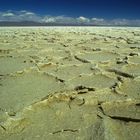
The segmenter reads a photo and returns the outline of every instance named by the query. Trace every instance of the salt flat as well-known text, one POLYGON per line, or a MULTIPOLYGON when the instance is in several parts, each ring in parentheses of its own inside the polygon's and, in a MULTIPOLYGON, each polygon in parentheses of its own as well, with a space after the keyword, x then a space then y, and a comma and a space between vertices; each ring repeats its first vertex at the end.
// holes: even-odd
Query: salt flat
POLYGON ((55 140, 113 140, 111 139, 120 140, 139 140, 140 133, 139 128, 140 130, 140 28, 132 27, 1 27, 0 30, 0 140, 55 140))

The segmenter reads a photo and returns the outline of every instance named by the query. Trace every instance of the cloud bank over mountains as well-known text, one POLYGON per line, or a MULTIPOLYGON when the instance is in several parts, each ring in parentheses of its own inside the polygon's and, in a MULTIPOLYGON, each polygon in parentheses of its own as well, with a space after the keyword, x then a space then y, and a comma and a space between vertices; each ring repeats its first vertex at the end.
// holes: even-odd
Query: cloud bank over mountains
POLYGON ((10 11, 0 12, 0 22, 6 21, 7 22, 16 22, 29 21, 41 23, 45 23, 54 24, 54 23, 61 24, 84 25, 105 25, 124 26, 140 26, 140 19, 133 20, 125 19, 115 19, 109 20, 101 18, 97 18, 93 17, 94 18, 88 18, 81 16, 76 18, 64 16, 54 16, 46 15, 42 16, 32 12, 24 10, 20 11, 14 11, 8 10, 10 11))

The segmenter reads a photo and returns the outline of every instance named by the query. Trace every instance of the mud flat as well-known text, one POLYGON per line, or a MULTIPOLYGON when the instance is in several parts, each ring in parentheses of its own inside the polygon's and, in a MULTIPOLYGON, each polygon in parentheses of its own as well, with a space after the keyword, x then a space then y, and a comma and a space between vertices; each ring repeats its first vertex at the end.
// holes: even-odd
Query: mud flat
POLYGON ((14 27, 4 28, 0 28, 0 140, 64 140, 135 140, 139 140, 140 136, 140 51, 140 28, 98 27, 29 27, 14 27))

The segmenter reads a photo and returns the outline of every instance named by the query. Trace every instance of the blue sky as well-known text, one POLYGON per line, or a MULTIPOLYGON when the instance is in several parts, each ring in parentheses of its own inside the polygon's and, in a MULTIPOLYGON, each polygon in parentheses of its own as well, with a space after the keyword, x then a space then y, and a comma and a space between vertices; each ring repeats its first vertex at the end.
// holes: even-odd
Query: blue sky
POLYGON ((136 26, 140 26, 140 0, 0 0, 0 21, 30 21, 52 23, 69 23, 76 24, 78 23, 94 25, 125 25, 136 26))
POLYGON ((140 19, 140 0, 0 0, 0 11, 5 11, 10 10, 17 11, 24 10, 31 11, 38 14, 42 15, 46 15, 58 16, 63 15, 71 17, 77 17, 82 16, 90 18, 94 17, 110 19, 120 18, 131 19, 140 19))

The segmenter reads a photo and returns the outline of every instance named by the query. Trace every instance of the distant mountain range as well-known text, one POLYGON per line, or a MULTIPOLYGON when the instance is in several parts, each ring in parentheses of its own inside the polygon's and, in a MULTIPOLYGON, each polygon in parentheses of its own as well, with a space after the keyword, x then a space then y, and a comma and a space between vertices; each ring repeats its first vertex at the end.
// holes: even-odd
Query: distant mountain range
POLYGON ((89 23, 91 24, 85 23, 48 23, 42 22, 28 21, 18 21, 20 22, 16 21, 0 21, 0 25, 1 27, 8 26, 130 26, 128 25, 97 25, 99 24, 95 25, 97 24, 93 24, 89 23))
POLYGON ((43 23, 31 21, 18 21, 20 22, 14 21, 1 21, 0 24, 0 26, 90 26, 92 25, 84 24, 76 24, 78 23, 74 24, 70 23, 71 24, 66 23, 68 24, 60 23, 47 23, 43 22, 45 23, 41 22, 43 23))
POLYGON ((0 26, 46 26, 44 25, 46 24, 37 22, 31 21, 18 21, 20 22, 16 21, 0 21, 0 26))

